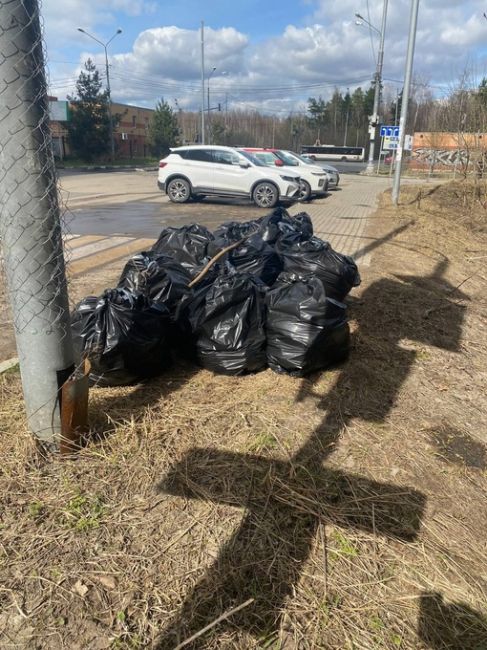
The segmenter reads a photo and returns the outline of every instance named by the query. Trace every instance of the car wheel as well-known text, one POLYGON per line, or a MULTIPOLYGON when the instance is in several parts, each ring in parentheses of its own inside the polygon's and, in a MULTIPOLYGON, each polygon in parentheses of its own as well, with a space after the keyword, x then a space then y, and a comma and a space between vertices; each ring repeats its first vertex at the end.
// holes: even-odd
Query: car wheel
POLYGON ((174 178, 168 183, 166 192, 172 202, 179 203, 185 203, 190 199, 191 195, 191 191, 190 187, 189 182, 182 178, 174 178))
POLYGON ((255 186, 252 197, 254 202, 258 207, 267 208, 271 208, 275 206, 277 202, 279 197, 277 188, 271 183, 267 182, 261 182, 255 186))
POLYGON ((346 156, 342 156, 341 159, 341 161, 347 161, 347 157, 346 156))
POLYGON ((299 201, 307 201, 310 199, 311 193, 311 188, 308 182, 307 182, 303 180, 300 182, 299 201))

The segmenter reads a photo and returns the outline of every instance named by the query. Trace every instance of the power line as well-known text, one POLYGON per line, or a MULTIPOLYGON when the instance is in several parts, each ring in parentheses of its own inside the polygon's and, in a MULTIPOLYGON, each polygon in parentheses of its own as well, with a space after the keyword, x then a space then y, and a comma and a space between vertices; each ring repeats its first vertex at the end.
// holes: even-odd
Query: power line
MULTIPOLYGON (((216 81, 211 86, 216 90, 222 92, 228 91, 229 88, 234 91, 244 92, 267 91, 276 92, 280 91, 299 90, 313 88, 353 85, 357 83, 361 83, 370 79, 368 75, 365 77, 350 79, 344 79, 327 80, 309 83, 297 83, 282 85, 271 86, 267 85, 251 85, 244 83, 234 83, 221 86, 216 81)), ((152 78, 145 77, 134 73, 125 73, 112 72, 112 75, 124 80, 132 80, 137 83, 143 83, 148 86, 173 88, 178 89, 185 88, 189 90, 193 90, 200 91, 199 85, 190 81, 186 82, 176 82, 168 80, 157 81, 152 78)))

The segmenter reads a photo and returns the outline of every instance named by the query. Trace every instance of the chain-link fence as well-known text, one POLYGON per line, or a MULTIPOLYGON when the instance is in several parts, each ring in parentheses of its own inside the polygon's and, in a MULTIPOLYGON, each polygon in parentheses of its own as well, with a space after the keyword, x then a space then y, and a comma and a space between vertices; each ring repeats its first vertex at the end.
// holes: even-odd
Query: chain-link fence
MULTIPOLYGON (((60 411, 59 388, 73 370, 73 356, 69 320, 69 312, 56 177, 49 126, 48 102, 38 4, 37 0, 0 0, 0 205, 1 209, 0 234, 5 279, 7 285, 25 400, 30 429, 40 441, 49 446, 56 445, 60 434, 60 411)), ((2 313, 2 321, 9 320, 2 313)))

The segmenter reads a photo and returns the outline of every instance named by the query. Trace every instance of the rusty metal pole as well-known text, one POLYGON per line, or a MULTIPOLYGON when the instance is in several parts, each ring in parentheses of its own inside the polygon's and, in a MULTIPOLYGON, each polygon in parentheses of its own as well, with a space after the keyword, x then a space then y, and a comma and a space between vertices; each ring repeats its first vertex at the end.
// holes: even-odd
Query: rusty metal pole
POLYGON ((59 450, 61 437, 61 387, 73 371, 73 353, 56 177, 48 115, 48 102, 38 4, 37 0, 1 0, 0 5, 0 235, 10 299, 26 409, 30 430, 46 451, 59 450))

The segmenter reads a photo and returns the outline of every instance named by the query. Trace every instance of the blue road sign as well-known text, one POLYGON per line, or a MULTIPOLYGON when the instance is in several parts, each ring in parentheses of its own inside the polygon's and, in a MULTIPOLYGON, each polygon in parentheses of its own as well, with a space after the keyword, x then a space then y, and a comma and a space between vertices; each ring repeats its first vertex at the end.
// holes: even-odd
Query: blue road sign
POLYGON ((399 137, 399 127, 397 126, 381 126, 380 129, 380 136, 383 137, 399 137))

